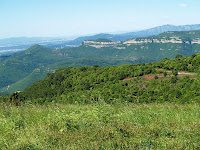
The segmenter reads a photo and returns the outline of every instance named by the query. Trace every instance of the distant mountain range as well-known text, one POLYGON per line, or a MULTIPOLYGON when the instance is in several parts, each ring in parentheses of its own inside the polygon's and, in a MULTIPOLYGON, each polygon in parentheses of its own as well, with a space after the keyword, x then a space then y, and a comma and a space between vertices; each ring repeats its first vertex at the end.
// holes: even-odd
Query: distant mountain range
POLYGON ((184 56, 192 55, 192 54, 200 52, 200 29, 195 31, 168 31, 155 36, 146 37, 140 38, 133 38, 128 40, 122 41, 114 41, 106 39, 88 40, 82 42, 81 46, 74 48, 55 49, 42 46, 38 45, 35 45, 28 49, 22 52, 17 53, 9 57, 0 57, 0 93, 4 94, 13 92, 17 90, 22 90, 34 82, 38 80, 44 79, 47 73, 52 73, 56 69, 64 67, 90 66, 96 64, 100 66, 107 66, 123 64, 140 63, 148 62, 159 61, 164 58, 173 58, 177 55, 180 54, 184 56))
POLYGON ((76 47, 80 45, 81 45, 84 40, 106 39, 117 41, 122 41, 138 37, 146 37, 159 34, 166 31, 187 31, 196 30, 200 29, 200 24, 196 24, 194 25, 182 25, 178 26, 172 25, 165 25, 152 28, 135 32, 129 32, 122 34, 109 34, 103 33, 90 36, 82 36, 73 40, 70 40, 66 38, 62 38, 54 37, 50 38, 46 37, 34 37, 30 38, 26 37, 12 38, 4 39, 0 39, 0 56, 3 55, 11 55, 14 53, 25 50, 26 49, 35 44, 39 44, 50 48, 59 48, 57 49, 66 48, 76 47))
POLYGON ((117 50, 115 52, 120 51, 122 51, 117 53, 119 54, 114 53, 118 58, 122 57, 128 59, 128 60, 137 61, 139 60, 144 62, 155 61, 159 61, 163 58, 165 57, 170 58, 174 58, 177 54, 181 54, 184 56, 192 55, 194 53, 199 53, 200 51, 200 30, 197 30, 193 31, 167 31, 155 36, 144 37, 140 38, 134 38, 124 41, 113 41, 105 39, 90 40, 84 41, 82 45, 89 48, 94 48, 98 49, 102 52, 102 49, 113 49, 117 50))
POLYGON ((154 35, 157 35, 166 31, 184 31, 199 30, 200 28, 200 24, 196 24, 192 25, 181 25, 177 26, 173 25, 165 25, 152 28, 136 32, 132 32, 119 35, 123 38, 121 39, 119 40, 126 40, 131 38, 142 37, 146 37, 154 35))
POLYGON ((184 31, 199 30, 200 28, 200 24, 197 24, 193 25, 182 25, 178 26, 172 25, 165 25, 152 28, 135 32, 131 32, 120 34, 103 34, 98 34, 91 36, 83 36, 71 41, 67 41, 66 44, 67 45, 79 45, 85 40, 103 39, 107 39, 117 41, 122 41, 127 40, 132 38, 141 37, 146 37, 154 35, 157 35, 166 31, 184 31))

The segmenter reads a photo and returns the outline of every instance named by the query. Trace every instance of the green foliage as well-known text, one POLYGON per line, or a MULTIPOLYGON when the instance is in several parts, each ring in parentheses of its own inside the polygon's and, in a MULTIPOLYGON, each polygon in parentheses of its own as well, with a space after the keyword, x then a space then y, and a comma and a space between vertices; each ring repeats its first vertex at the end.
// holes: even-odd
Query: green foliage
POLYGON ((46 106, 34 105, 29 104, 17 107, 4 105, 0 105, 0 149, 32 149, 36 150, 45 149, 181 149, 199 149, 199 120, 200 106, 196 104, 183 105, 164 103, 166 104, 155 104, 143 105, 125 104, 108 105, 104 103, 98 103, 90 105, 62 105, 54 104, 46 106))
POLYGON ((23 98, 17 90, 16 92, 15 92, 11 94, 10 95, 8 98, 9 99, 9 103, 15 105, 15 106, 19 106, 23 99, 23 98))
MULTIPOLYGON (((30 99, 34 99, 37 101, 40 97, 46 101, 57 101, 60 97, 60 101, 68 103, 73 103, 77 102, 82 103, 91 103, 91 101, 98 101, 101 99, 103 99, 109 103, 112 103, 118 99, 123 102, 123 99, 127 93, 124 90, 129 87, 128 84, 120 80, 131 77, 141 76, 145 74, 154 73, 155 71, 150 64, 138 64, 136 65, 127 65, 108 67, 87 67, 69 68, 59 69, 54 73, 49 75, 45 80, 34 83, 34 84, 26 89, 22 93, 26 100, 30 99)), ((126 98, 131 100, 132 96, 126 98)))
POLYGON ((171 78, 171 83, 176 83, 178 79, 176 76, 171 78))
POLYGON ((46 67, 38 68, 34 70, 33 71, 31 74, 20 80, 10 85, 9 84, 9 88, 7 87, 2 88, 0 91, 0 93, 4 94, 8 94, 13 92, 17 90, 19 91, 23 91, 24 89, 32 84, 37 81, 42 80, 46 77, 48 73, 52 72, 56 69, 71 66, 69 67, 86 66, 90 66, 98 64, 100 66, 110 65, 109 66, 117 65, 132 63, 129 61, 109 60, 106 58, 83 58, 85 59, 79 58, 81 59, 72 60, 68 60, 56 63, 50 66, 46 67))
POLYGON ((180 54, 179 54, 175 56, 176 60, 178 58, 184 57, 180 54))
POLYGON ((197 66, 195 61, 199 54, 194 57, 184 57, 180 59, 176 59, 172 60, 166 59, 160 62, 141 64, 106 67, 99 67, 95 66, 89 67, 67 68, 60 69, 53 73, 48 75, 45 80, 40 81, 35 83, 31 86, 25 89, 24 92, 20 93, 25 100, 26 101, 30 100, 36 103, 42 104, 51 102, 68 103, 80 103, 89 104, 98 101, 103 101, 107 103, 121 103, 125 102, 140 103, 151 103, 153 102, 162 103, 166 101, 170 102, 183 103, 190 103, 195 102, 199 103, 199 93, 198 88, 200 84, 199 80, 194 80, 193 78, 183 77, 177 77, 178 73, 178 69, 182 71, 189 70, 190 66, 185 61, 187 67, 185 68, 179 66, 179 63, 185 60, 189 60, 192 66, 195 66, 194 71, 197 66), (155 74, 155 68, 157 66, 174 70, 172 73, 175 77, 158 78, 158 75, 154 78, 158 80, 147 80, 140 76, 151 74, 155 74), (127 78, 131 78, 127 80, 123 80, 127 78))
POLYGON ((7 96, 4 96, 0 95, 0 104, 4 102, 5 102, 9 101, 7 100, 7 96))
MULTIPOLYGON (((102 38, 96 39, 96 40, 91 40, 91 41, 95 41, 95 42, 112 42, 112 40, 108 40, 108 39, 102 39, 102 38)), ((89 41, 90 41, 90 40, 89 41)))
POLYGON ((37 45, 35 45, 33 46, 27 50, 13 55, 4 61, 0 63, 0 88, 6 87, 9 88, 9 85, 14 83, 26 77, 32 73, 35 69, 46 67, 46 66, 51 65, 59 61, 65 60, 64 58, 60 56, 52 49, 37 45))
POLYGON ((175 77, 176 76, 178 75, 178 71, 177 70, 173 70, 172 73, 175 77))
POLYGON ((167 72, 165 70, 163 74, 166 78, 167 75, 167 72))

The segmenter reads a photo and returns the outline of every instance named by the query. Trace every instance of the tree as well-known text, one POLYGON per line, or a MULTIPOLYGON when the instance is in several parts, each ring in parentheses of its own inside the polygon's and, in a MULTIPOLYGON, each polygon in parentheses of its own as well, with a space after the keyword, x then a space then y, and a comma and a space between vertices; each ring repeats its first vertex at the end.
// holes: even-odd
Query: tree
POLYGON ((166 71, 162 74, 166 77, 167 76, 167 72, 166 71))
POLYGON ((175 77, 176 76, 178 75, 178 71, 174 70, 173 69, 172 73, 175 77))
POLYGON ((184 57, 180 54, 179 54, 175 56, 176 60, 178 58, 184 57))
POLYGON ((176 78, 178 77, 172 77, 171 79, 171 83, 176 83, 178 79, 176 78))
POLYGON ((20 92, 17 91, 11 94, 10 95, 9 97, 10 103, 15 105, 18 106, 20 105, 21 100, 20 96, 20 92))
POLYGON ((155 75, 154 79, 158 79, 158 77, 159 76, 155 75))
POLYGON ((193 54, 192 57, 193 58, 197 56, 196 54, 193 54))

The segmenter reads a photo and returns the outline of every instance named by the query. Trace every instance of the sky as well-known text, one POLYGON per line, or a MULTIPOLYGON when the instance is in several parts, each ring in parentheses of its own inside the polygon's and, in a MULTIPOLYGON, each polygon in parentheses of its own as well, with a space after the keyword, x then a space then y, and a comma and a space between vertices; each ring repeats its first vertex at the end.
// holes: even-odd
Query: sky
POLYGON ((0 38, 17 37, 67 37, 93 34, 100 33, 117 33, 142 30, 167 24, 179 25, 194 24, 200 24, 200 0, 0 0, 0 38))

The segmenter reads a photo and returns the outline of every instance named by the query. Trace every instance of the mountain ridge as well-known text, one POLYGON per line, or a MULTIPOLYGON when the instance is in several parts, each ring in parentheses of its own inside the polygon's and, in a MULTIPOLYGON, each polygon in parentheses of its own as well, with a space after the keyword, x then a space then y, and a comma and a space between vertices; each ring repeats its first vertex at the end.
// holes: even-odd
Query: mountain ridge
POLYGON ((141 37, 145 37, 159 34, 166 31, 184 31, 195 30, 200 29, 200 24, 194 24, 192 25, 177 25, 179 26, 171 25, 167 25, 159 26, 148 29, 143 30, 134 32, 129 32, 121 34, 110 34, 104 33, 98 34, 91 36, 83 36, 68 42, 67 43, 67 44, 71 44, 73 45, 75 43, 80 45, 84 40, 98 39, 100 38, 112 40, 117 41, 122 41, 127 40, 133 38, 141 37))
POLYGON ((159 26, 151 28, 133 32, 129 32, 121 34, 100 33, 98 34, 91 35, 85 36, 81 36, 72 40, 66 37, 59 37, 22 37, 14 38, 0 39, 0 56, 3 55, 7 55, 5 56, 11 55, 14 53, 25 50, 35 44, 39 44, 50 48, 55 48, 59 49, 75 47, 81 45, 84 40, 106 39, 111 40, 118 41, 122 41, 127 40, 133 38, 141 37, 145 37, 159 34, 165 31, 180 31, 195 30, 200 29, 200 24, 194 24, 190 25, 177 25, 179 26, 171 25, 167 25, 159 26))

